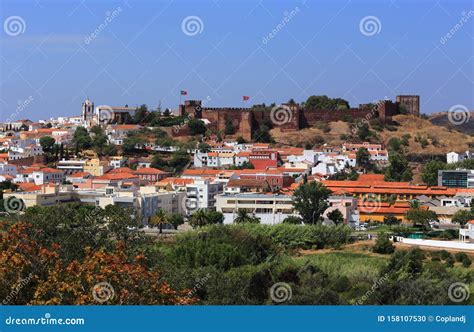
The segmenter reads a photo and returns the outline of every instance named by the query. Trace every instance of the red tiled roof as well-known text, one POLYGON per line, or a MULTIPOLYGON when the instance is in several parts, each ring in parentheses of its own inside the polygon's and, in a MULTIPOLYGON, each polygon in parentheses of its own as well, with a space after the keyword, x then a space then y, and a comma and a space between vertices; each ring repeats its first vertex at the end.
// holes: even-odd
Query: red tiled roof
POLYGON ((127 173, 132 174, 135 172, 131 168, 125 167, 118 167, 120 168, 116 168, 109 171, 108 174, 127 173))
POLYGON ((133 173, 138 175, 143 174, 151 174, 149 175, 158 174, 166 174, 168 173, 161 170, 154 168, 146 167, 142 167, 144 168, 139 168, 133 173))
POLYGON ((37 171, 39 171, 45 173, 63 173, 63 171, 58 169, 56 169, 45 167, 46 168, 42 168, 37 171))
POLYGON ((187 169, 182 173, 183 175, 192 176, 215 176, 219 174, 223 170, 204 169, 187 169))
POLYGON ((129 179, 138 178, 138 176, 130 173, 108 173, 106 174, 101 176, 95 177, 94 181, 95 180, 120 180, 129 179))
POLYGON ((39 185, 34 184, 36 183, 19 183, 19 188, 21 191, 28 192, 38 191, 41 190, 42 187, 39 185))
POLYGON ((117 125, 113 126, 113 129, 122 130, 136 130, 140 129, 140 126, 131 124, 124 124, 122 125, 117 125))
POLYGON ((81 178, 86 177, 91 175, 91 173, 87 172, 76 172, 78 173, 74 173, 68 176, 68 177, 73 178, 81 178))

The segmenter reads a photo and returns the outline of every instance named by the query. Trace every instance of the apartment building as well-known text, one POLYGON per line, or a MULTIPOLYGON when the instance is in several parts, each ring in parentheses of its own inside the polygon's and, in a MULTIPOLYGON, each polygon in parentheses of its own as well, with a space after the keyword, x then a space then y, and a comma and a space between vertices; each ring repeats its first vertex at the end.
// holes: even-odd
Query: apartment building
POLYGON ((186 184, 186 196, 185 205, 187 214, 192 214, 192 212, 198 209, 206 209, 214 211, 216 210, 216 195, 223 193, 223 183, 215 181, 214 183, 209 180, 194 180, 193 184, 186 184))
POLYGON ((271 225, 281 223, 287 216, 297 216, 293 208, 293 201, 291 196, 276 194, 250 193, 242 193, 238 194, 221 194, 216 197, 216 209, 224 214, 224 224, 232 224, 237 216, 238 211, 241 209, 253 214, 260 219, 262 224, 269 224, 271 225))

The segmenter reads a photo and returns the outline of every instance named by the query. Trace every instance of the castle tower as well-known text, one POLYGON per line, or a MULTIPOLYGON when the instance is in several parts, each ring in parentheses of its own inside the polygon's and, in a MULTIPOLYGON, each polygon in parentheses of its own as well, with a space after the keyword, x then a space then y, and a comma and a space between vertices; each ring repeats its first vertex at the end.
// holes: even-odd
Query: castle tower
POLYGON ((92 120, 93 115, 94 111, 94 103, 92 102, 87 98, 83 103, 82 106, 82 111, 81 116, 83 121, 85 122, 91 120, 92 120))
POLYGON ((418 95, 400 95, 396 97, 396 101, 399 105, 404 107, 407 111, 409 115, 410 114, 420 117, 420 96, 418 95))

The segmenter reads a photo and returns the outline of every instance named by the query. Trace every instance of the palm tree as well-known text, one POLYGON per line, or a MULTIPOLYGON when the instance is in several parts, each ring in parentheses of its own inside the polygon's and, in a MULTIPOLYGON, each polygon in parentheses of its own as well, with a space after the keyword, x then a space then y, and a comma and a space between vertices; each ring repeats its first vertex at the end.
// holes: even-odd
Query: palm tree
POLYGON ((244 209, 239 209, 237 212, 237 217, 234 219, 234 223, 239 224, 249 223, 256 224, 260 223, 260 219, 253 215, 248 214, 248 212, 244 209))
POLYGON ((159 233, 162 234, 163 229, 163 225, 168 223, 168 219, 166 214, 163 209, 160 208, 156 213, 155 215, 151 217, 150 224, 154 226, 159 226, 159 233))
POLYGON ((415 199, 414 199, 410 201, 409 204, 411 209, 418 209, 420 208, 420 204, 419 200, 415 199))
POLYGON ((209 223, 209 220, 208 215, 206 211, 202 209, 198 209, 197 211, 193 213, 189 221, 189 224, 190 222, 191 226, 196 227, 204 226, 209 223))

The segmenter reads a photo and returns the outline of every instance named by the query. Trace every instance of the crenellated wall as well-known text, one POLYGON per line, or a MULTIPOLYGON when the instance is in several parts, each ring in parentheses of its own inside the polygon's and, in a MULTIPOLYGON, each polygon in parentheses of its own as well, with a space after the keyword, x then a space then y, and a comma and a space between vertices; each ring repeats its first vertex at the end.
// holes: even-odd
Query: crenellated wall
POLYGON ((180 115, 184 116, 187 114, 192 116, 210 121, 210 127, 220 131, 225 129, 226 121, 232 121, 232 124, 235 129, 235 135, 241 136, 246 140, 250 140, 254 131, 264 124, 269 124, 273 127, 279 128, 283 131, 293 131, 312 126, 321 121, 329 122, 352 119, 365 119, 369 120, 377 118, 381 119, 385 123, 390 123, 393 115, 398 114, 398 103, 394 103, 389 100, 380 101, 375 108, 371 108, 366 105, 362 105, 358 108, 352 108, 345 110, 315 109, 303 109, 297 105, 283 105, 277 110, 270 111, 264 108, 214 108, 202 107, 201 100, 187 100, 179 108, 180 115))

